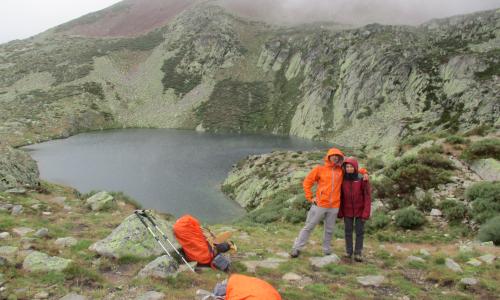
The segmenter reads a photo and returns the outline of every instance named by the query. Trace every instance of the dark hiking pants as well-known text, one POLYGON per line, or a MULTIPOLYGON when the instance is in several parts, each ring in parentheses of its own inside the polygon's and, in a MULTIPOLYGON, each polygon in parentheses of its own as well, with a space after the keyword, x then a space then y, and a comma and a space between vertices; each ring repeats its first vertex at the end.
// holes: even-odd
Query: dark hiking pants
POLYGON ((345 233, 345 238, 346 252, 349 256, 353 254, 353 226, 355 231, 356 235, 355 247, 354 252, 355 255, 361 255, 363 247, 364 225, 365 221, 360 218, 354 218, 344 217, 345 233))

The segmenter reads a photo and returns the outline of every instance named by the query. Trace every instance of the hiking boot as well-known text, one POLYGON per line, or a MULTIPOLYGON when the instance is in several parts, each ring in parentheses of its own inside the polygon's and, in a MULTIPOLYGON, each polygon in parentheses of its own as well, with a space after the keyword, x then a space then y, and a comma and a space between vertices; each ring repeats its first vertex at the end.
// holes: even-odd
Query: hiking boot
POLYGON ((354 260, 357 262, 362 262, 363 260, 363 258, 361 254, 358 254, 354 255, 354 260))
POLYGON ((324 254, 324 256, 328 256, 332 254, 332 251, 325 251, 324 254))
POLYGON ((343 257, 345 260, 352 261, 352 254, 345 254, 343 257))
POLYGON ((296 258, 300 255, 300 251, 296 249, 292 249, 292 251, 290 253, 290 257, 292 258, 296 258))

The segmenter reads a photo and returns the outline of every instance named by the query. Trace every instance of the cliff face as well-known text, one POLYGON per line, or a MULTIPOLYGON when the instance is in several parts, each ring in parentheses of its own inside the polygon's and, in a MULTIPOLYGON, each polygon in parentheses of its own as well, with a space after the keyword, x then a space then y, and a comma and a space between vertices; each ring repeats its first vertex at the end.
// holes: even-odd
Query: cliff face
POLYGON ((199 2, 183 10, 164 26, 144 34, 126 38, 93 38, 69 35, 63 26, 27 40, 0 45, 0 136, 12 144, 24 144, 87 130, 109 127, 155 127, 196 129, 217 132, 261 132, 291 135, 328 141, 348 146, 389 149, 403 137, 416 133, 442 130, 461 131, 482 125, 500 125, 498 58, 500 43, 500 11, 491 11, 434 21, 417 27, 372 25, 351 29, 332 24, 315 24, 289 28, 277 27, 245 20, 230 14, 221 7, 199 2))

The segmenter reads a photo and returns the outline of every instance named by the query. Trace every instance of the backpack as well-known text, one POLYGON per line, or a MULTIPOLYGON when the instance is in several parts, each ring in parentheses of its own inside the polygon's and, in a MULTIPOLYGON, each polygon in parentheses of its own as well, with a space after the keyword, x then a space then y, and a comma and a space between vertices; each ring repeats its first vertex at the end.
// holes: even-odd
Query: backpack
POLYGON ((228 271, 231 264, 230 258, 222 253, 230 250, 230 244, 226 242, 212 245, 205 236, 198 220, 190 215, 185 215, 176 221, 173 227, 173 231, 176 238, 183 250, 186 257, 189 261, 195 261, 203 265, 210 265, 211 267, 219 269, 223 271, 228 271))

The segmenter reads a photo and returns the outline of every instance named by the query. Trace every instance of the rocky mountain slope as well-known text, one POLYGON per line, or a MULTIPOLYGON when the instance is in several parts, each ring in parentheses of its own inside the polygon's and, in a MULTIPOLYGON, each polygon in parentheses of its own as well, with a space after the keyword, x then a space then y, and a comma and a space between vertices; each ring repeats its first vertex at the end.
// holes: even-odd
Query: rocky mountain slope
POLYGON ((499 109, 498 52, 500 37, 500 12, 494 10, 429 22, 417 27, 372 25, 351 29, 333 23, 314 24, 288 28, 268 25, 243 19, 210 2, 198 2, 179 9, 175 1, 167 1, 164 9, 172 13, 159 21, 144 25, 140 31, 93 33, 92 28, 104 27, 102 21, 141 15, 132 2, 125 1, 109 9, 71 22, 27 40, 11 42, 0 46, 0 136, 11 144, 18 145, 72 134, 86 130, 111 127, 152 127, 185 128, 221 132, 260 132, 290 135, 329 141, 342 145, 383 149, 394 148, 396 141, 416 133, 442 130, 463 131, 482 125, 498 126, 499 109), (115 35, 133 35, 128 38, 115 35))

